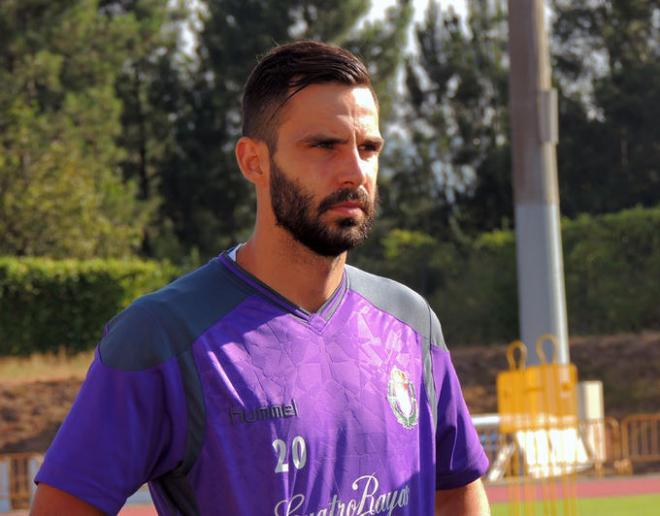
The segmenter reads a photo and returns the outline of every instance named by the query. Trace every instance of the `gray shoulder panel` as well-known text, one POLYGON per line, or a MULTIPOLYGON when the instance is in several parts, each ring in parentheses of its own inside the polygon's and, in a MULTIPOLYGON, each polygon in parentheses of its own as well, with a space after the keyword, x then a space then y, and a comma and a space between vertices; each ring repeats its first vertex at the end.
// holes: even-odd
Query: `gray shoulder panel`
POLYGON ((431 317, 431 328, 430 332, 431 336, 430 339, 433 345, 438 346, 446 350, 447 349, 442 330, 441 325, 436 314, 429 306, 429 309, 431 317))
POLYGON ((349 280, 349 288, 363 296, 375 306, 392 315, 411 327, 419 334, 426 339, 433 345, 445 348, 445 345, 439 321, 423 297, 411 289, 393 280, 371 274, 351 266, 346 265, 346 269, 349 280))
POLYGON ((392 280, 367 273, 351 266, 346 266, 349 282, 349 288, 363 296, 376 307, 390 314, 411 327, 421 336, 421 353, 423 368, 423 379, 426 395, 430 405, 434 429, 437 424, 437 392, 433 377, 433 367, 431 355, 431 346, 436 346, 446 350, 440 324, 437 317, 428 304, 421 296, 409 288, 392 280))
POLYGON ((191 345, 195 339, 249 296, 253 292, 234 278, 216 259, 206 265, 180 278, 158 291, 140 298, 111 321, 106 334, 99 345, 99 353, 104 364, 121 370, 136 371, 153 367, 171 358, 176 358, 181 374, 182 386, 185 393, 188 425, 184 455, 176 468, 162 476, 157 482, 165 489, 169 500, 176 507, 179 514, 199 514, 185 475, 189 472, 198 456, 203 442, 205 413, 201 381, 195 367, 191 345))
POLYGON ((213 260, 204 266, 178 279, 161 289, 138 299, 109 323, 107 332, 98 347, 103 363, 114 368, 126 370, 141 370, 155 366, 186 351, 194 340, 213 324, 243 301, 251 292, 233 278, 217 260, 213 260))

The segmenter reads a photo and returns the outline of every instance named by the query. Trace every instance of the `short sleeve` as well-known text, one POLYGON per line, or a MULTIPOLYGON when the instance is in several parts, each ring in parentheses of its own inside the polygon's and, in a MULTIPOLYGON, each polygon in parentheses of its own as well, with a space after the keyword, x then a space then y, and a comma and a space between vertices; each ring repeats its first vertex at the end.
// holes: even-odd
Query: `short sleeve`
POLYGON ((437 402, 436 451, 436 489, 450 489, 464 486, 484 475, 488 467, 488 461, 473 424, 467 407, 463 397, 460 385, 448 351, 438 347, 433 346, 431 350, 433 373, 436 388, 437 402))
MULTIPOLYGON (((128 497, 144 483, 174 469, 184 456, 186 436, 186 401, 179 368, 175 357, 142 370, 125 370, 108 366, 102 360, 98 347, 85 380, 71 410, 57 434, 35 479, 37 483, 42 482, 67 492, 111 514, 117 513, 128 497)), ((130 326, 103 338, 110 339, 121 335, 123 339, 131 339, 130 326)), ((135 342, 123 342, 126 347, 147 345, 135 338, 135 342)), ((144 335, 139 330, 133 335, 144 335)))

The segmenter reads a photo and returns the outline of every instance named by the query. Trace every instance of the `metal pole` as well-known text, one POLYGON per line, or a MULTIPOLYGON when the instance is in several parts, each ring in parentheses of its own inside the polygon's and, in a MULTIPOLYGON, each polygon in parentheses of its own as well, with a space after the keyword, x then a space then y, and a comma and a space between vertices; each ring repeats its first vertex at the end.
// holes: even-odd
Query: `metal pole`
POLYGON ((517 242, 518 293, 521 340, 528 346, 528 363, 535 364, 539 362, 535 347, 536 340, 542 335, 548 333, 555 335, 560 343, 556 361, 560 363, 569 363, 569 358, 560 223, 556 157, 556 144, 558 139, 557 106, 557 95, 551 84, 548 47, 544 26, 544 8, 542 0, 508 0, 510 74, 509 81, 513 163, 516 235, 517 242))

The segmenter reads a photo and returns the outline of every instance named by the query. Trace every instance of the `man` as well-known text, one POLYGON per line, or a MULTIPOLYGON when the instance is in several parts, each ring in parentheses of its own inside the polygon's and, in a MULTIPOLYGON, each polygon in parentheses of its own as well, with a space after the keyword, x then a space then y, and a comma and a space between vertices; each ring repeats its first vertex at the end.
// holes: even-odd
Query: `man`
POLYGON ((421 297, 401 285, 345 265, 347 251, 365 239, 375 216, 377 161, 384 142, 379 131, 377 100, 364 65, 349 52, 321 43, 301 42, 275 48, 261 60, 245 84, 243 136, 236 145, 236 157, 242 173, 257 189, 256 225, 251 239, 152 295, 144 296, 110 322, 74 407, 56 438, 36 479, 39 484, 33 510, 35 514, 116 513, 129 495, 147 480, 160 514, 295 515, 437 514, 478 516, 489 512, 480 478, 488 464, 471 422, 435 315, 421 297))

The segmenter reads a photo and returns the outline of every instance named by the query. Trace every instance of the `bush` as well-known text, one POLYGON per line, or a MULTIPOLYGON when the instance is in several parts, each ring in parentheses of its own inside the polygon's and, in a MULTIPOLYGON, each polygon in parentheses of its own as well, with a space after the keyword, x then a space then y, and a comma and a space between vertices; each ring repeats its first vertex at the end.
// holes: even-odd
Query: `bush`
POLYGON ((590 334, 620 332, 634 332, 646 329, 660 329, 660 290, 657 285, 660 274, 660 208, 650 209, 637 208, 597 217, 582 216, 573 221, 564 221, 563 226, 565 273, 569 329, 573 334, 590 334))
MULTIPOLYGON (((651 209, 638 208, 617 213, 598 216, 582 216, 575 220, 563 219, 562 224, 562 235, 569 334, 598 334, 637 331, 660 328, 660 292, 657 282, 660 277, 660 208, 651 209)), ((482 342, 507 341, 518 337, 518 317, 515 238, 513 232, 494 232, 481 236, 475 243, 459 274, 449 279, 446 291, 435 292, 431 299, 443 322, 450 342, 482 342)))
POLYGON ((511 231, 497 231, 481 235, 448 275, 446 272, 445 287, 433 293, 429 299, 443 326, 443 331, 448 344, 486 343, 495 341, 512 340, 518 336, 518 314, 515 239, 511 231))
POLYGON ((0 355, 25 355, 35 352, 46 352, 64 349, 70 353, 90 349, 96 344, 102 334, 104 324, 139 295, 159 288, 169 282, 178 272, 172 265, 135 260, 122 261, 114 260, 55 260, 43 258, 28 258, 0 257, 0 355))

